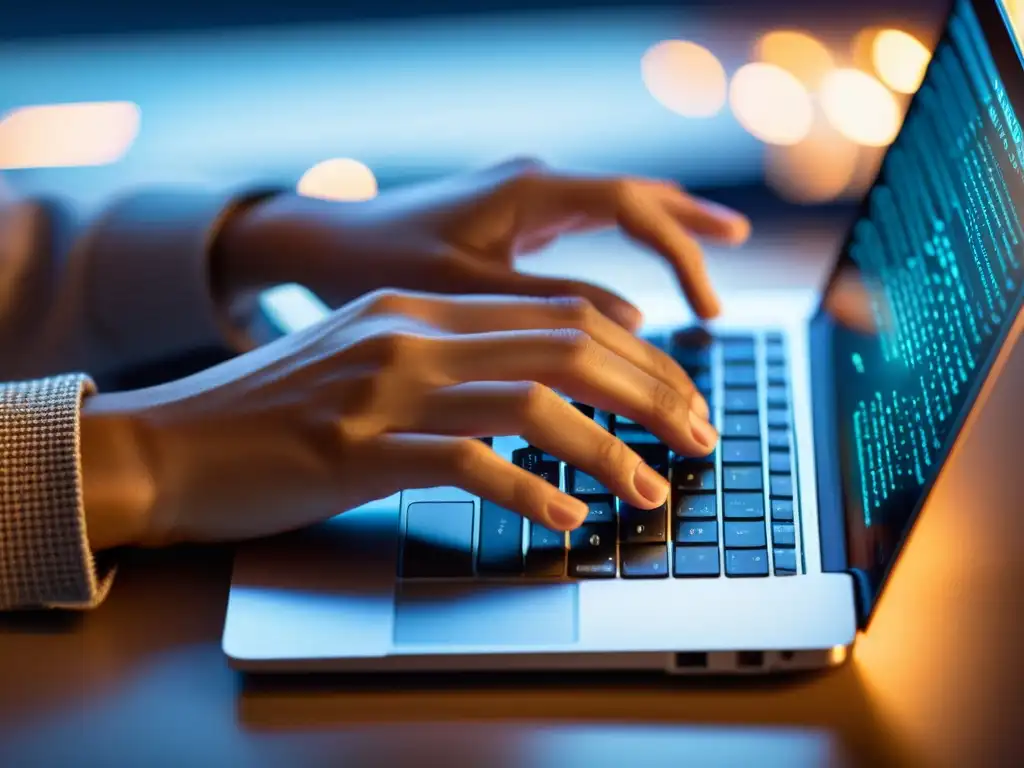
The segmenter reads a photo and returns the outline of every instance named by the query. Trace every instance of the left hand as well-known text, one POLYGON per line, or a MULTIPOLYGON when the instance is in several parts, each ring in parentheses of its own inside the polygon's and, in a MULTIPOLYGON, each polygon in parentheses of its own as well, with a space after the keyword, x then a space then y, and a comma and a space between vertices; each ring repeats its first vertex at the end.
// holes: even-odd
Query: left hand
POLYGON ((223 231, 219 244, 222 275, 228 290, 246 291, 284 283, 301 283, 334 307, 382 287, 439 293, 510 295, 546 297, 573 295, 583 297, 611 319, 635 332, 643 322, 640 311, 620 296, 587 282, 522 274, 515 269, 516 256, 537 251, 564 234, 616 227, 669 262, 694 312, 705 319, 717 315, 721 307, 706 271, 698 236, 738 245, 748 237, 750 225, 742 215, 691 195, 672 183, 635 178, 590 178, 558 174, 533 161, 512 161, 489 169, 387 192, 367 202, 337 203, 284 194, 259 203, 235 217, 223 231))

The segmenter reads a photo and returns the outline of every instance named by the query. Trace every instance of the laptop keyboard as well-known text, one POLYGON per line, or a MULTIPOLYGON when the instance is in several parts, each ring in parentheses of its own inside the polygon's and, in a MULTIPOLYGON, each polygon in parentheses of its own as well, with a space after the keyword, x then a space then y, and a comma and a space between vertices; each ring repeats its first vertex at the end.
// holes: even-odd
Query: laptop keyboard
POLYGON ((471 502, 412 503, 406 511, 399 575, 404 578, 463 578, 516 577, 559 579, 748 578, 795 575, 800 570, 798 505, 795 490, 796 455, 793 447, 787 350, 781 333, 711 337, 704 329, 689 329, 651 341, 669 352, 687 372, 708 401, 722 439, 712 456, 697 458, 677 456, 641 425, 583 404, 575 406, 624 441, 670 481, 669 502, 654 510, 637 509, 617 499, 595 478, 530 446, 513 451, 513 462, 587 503, 590 512, 582 526, 568 534, 552 531, 484 499, 477 515, 471 502))

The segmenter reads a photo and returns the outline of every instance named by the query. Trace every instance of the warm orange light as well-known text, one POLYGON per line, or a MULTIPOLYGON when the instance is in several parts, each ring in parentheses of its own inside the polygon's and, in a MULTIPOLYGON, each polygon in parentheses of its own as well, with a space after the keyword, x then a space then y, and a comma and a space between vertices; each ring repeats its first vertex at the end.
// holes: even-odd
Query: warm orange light
POLYGON ((883 82, 893 90, 902 93, 914 93, 920 85, 931 57, 930 51, 915 37, 906 32, 894 29, 881 30, 875 37, 872 46, 872 59, 875 70, 883 82))
POLYGON ((378 191, 377 181, 372 171, 365 165, 353 159, 343 158, 336 158, 321 162, 309 169, 298 182, 297 191, 301 196, 338 201, 364 201, 374 198, 378 191))
POLYGON ((7 113, 0 122, 0 168, 14 169, 105 165, 119 160, 128 150, 138 134, 140 123, 139 106, 129 102, 93 102, 44 105, 20 107, 7 113))
POLYGON ((729 97, 732 110, 740 124, 755 137, 769 144, 784 145, 797 144, 807 136, 813 124, 813 108, 808 91, 796 77, 777 65, 765 63, 751 63, 740 68, 732 78, 729 97))
POLYGON ((681 40, 667 40, 654 45, 643 56, 641 62, 641 72, 644 83, 654 98, 667 108, 685 117, 710 117, 720 112, 726 101, 727 80, 724 68, 712 52, 695 43, 681 40))
POLYGON ((898 131, 901 119, 899 107, 891 92, 872 76, 855 69, 838 69, 828 74, 823 81, 820 97, 823 110, 828 120, 836 129, 850 140, 866 146, 886 146, 894 139, 898 131))
POLYGON ((811 90, 817 89, 825 75, 833 66, 833 57, 823 43, 806 33, 793 30, 778 30, 769 33, 762 37, 755 46, 755 58, 762 62, 776 65, 790 72, 811 90))
POLYGON ((793 202, 808 204, 832 201, 842 196, 849 185, 857 166, 859 147, 827 126, 818 125, 802 142, 791 146, 771 147, 766 155, 766 181, 782 197, 793 202))

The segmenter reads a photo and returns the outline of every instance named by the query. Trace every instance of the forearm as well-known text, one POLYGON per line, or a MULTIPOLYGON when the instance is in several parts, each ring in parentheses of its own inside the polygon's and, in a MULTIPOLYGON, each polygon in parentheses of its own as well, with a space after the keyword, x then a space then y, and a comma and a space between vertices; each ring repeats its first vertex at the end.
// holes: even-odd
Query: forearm
POLYGON ((0 284, 8 293, 0 307, 0 378, 26 379, 52 375, 68 370, 84 370, 100 380, 136 367, 160 363, 203 350, 241 351, 250 347, 248 336, 230 318, 228 308, 240 306, 234 291, 240 280, 220 265, 215 246, 221 225, 233 215, 235 200, 225 195, 202 193, 154 192, 119 200, 87 226, 78 226, 53 205, 26 203, 4 212, 4 225, 0 227, 0 284))

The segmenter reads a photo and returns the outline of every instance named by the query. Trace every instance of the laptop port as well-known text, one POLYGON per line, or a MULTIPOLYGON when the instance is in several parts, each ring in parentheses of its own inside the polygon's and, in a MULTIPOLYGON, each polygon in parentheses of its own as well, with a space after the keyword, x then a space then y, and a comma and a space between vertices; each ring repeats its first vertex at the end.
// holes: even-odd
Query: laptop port
POLYGON ((690 668, 707 668, 708 654, 703 652, 680 652, 675 654, 675 665, 677 669, 690 668))
POLYGON ((795 656, 795 652, 790 650, 784 650, 786 651, 781 651, 779 655, 781 660, 787 662, 793 660, 795 656))
POLYGON ((764 663, 764 653, 761 651, 741 651, 737 653, 737 663, 740 668, 761 668, 764 663))

